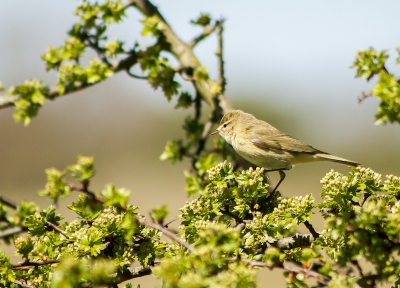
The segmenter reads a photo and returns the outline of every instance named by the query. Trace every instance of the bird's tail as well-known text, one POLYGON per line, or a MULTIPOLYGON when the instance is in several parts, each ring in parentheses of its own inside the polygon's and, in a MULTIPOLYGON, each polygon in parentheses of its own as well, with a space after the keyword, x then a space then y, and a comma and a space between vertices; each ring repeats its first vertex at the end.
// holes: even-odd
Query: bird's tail
POLYGON ((315 156, 324 160, 330 161, 345 165, 356 167, 360 166, 360 164, 356 162, 352 161, 342 158, 328 154, 322 153, 316 153, 315 156))

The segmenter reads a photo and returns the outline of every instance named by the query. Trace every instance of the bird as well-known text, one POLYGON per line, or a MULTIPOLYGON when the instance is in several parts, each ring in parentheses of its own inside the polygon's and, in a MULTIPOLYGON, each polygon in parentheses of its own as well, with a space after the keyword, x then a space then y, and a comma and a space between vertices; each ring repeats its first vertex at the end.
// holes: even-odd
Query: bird
POLYGON ((231 110, 223 116, 218 127, 210 136, 218 134, 224 138, 226 142, 230 144, 238 154, 251 163, 257 166, 267 168, 266 172, 279 171, 280 179, 272 192, 275 192, 286 176, 284 170, 290 170, 294 165, 302 163, 321 161, 329 161, 341 164, 356 167, 361 165, 359 163, 339 157, 330 154, 317 149, 299 140, 280 131, 268 123, 258 119, 251 114, 238 110, 231 110))

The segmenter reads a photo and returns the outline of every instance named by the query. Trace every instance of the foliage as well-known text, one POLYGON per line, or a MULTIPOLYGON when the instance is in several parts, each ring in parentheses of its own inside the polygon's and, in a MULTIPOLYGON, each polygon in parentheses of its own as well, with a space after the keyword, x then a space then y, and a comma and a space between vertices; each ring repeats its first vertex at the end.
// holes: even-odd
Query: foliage
MULTIPOLYGON (((357 69, 356 77, 361 77, 367 79, 367 81, 371 80, 374 76, 378 76, 378 81, 370 93, 364 93, 360 97, 360 101, 364 100, 365 98, 373 95, 381 101, 375 116, 376 119, 375 124, 383 124, 389 122, 400 122, 400 85, 395 75, 389 72, 385 66, 388 56, 387 51, 377 51, 372 48, 371 49, 359 51, 354 62, 353 67, 357 69)), ((400 56, 396 59, 398 64, 400 61, 400 56)), ((400 54, 400 48, 396 51, 400 54)))
MULTIPOLYGON (((14 265, 8 256, 0 251, 0 287, 114 287, 125 281, 151 274, 161 280, 164 287, 257 287, 256 272, 263 268, 282 270, 288 287, 305 287, 315 285, 319 287, 372 287, 389 282, 397 287, 400 280, 398 256, 400 245, 400 178, 389 174, 384 181, 381 175, 368 168, 352 168, 347 176, 331 170, 322 180, 321 204, 311 195, 284 198, 278 191, 273 192, 263 169, 253 167, 247 168, 223 139, 215 138, 212 143, 207 143, 211 128, 230 107, 223 94, 225 82, 223 71, 222 30, 223 20, 215 20, 207 13, 190 22, 204 31, 187 44, 179 38, 154 6, 146 0, 129 1, 107 0, 101 3, 84 0, 75 11, 78 21, 70 30, 68 39, 59 47, 49 47, 42 57, 47 69, 58 71, 58 83, 52 88, 34 79, 8 89, 0 107, 15 106, 14 119, 27 125, 47 101, 99 83, 120 72, 125 72, 133 78, 146 80, 152 88, 162 90, 168 101, 176 97, 176 108, 188 109, 192 115, 185 118, 182 127, 184 137, 167 142, 159 160, 168 160, 172 163, 186 159, 190 161, 190 171, 186 171, 186 191, 191 198, 180 210, 178 232, 168 230, 168 208, 164 206, 152 209, 147 220, 130 201, 130 191, 108 183, 101 191, 92 191, 89 186, 95 174, 93 157, 78 156, 77 163, 60 170, 53 168, 46 169, 47 182, 39 194, 59 205, 73 193, 79 193, 77 199, 65 206, 75 214, 75 219, 65 221, 55 205, 41 209, 31 202, 16 203, 0 196, 0 238, 8 245, 13 244, 22 262, 14 265), (137 40, 131 49, 119 39, 109 40, 107 34, 108 28, 123 21, 129 9, 137 9, 144 15, 142 35, 154 39, 153 44, 143 48, 137 40), (217 55, 221 67, 218 81, 211 79, 208 71, 195 56, 193 48, 217 29, 220 45, 217 55), (325 222, 325 230, 316 233, 312 225, 313 213, 321 213, 325 222), (195 96, 184 90, 177 75, 193 84, 195 96), (88 50, 97 54, 85 67, 81 61, 88 50), (306 226, 310 234, 296 234, 299 225, 306 226), (140 67, 142 76, 130 72, 136 66, 140 67), (204 104, 208 106, 210 114, 203 118, 204 104), (172 66, 170 56, 179 62, 179 67, 172 66), (368 270, 361 267, 367 261, 372 268, 368 270)), ((379 80, 369 95, 376 95, 381 101, 376 117, 378 123, 400 121, 398 80, 384 67, 389 55, 384 51, 378 52, 372 49, 358 52, 354 64, 358 76, 369 80, 378 75, 379 80)))

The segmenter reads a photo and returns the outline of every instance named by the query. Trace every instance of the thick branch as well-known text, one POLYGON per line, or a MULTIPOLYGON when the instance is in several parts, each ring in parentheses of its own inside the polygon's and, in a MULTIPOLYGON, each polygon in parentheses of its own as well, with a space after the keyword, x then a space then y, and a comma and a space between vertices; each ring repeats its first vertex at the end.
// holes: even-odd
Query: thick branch
POLYGON ((13 265, 13 269, 21 270, 26 269, 27 269, 32 266, 37 267, 45 265, 56 264, 56 263, 60 263, 60 260, 50 260, 52 259, 40 262, 38 262, 30 261, 19 264, 17 264, 13 265))
MULTIPOLYGON (((170 45, 164 45, 166 50, 175 56, 182 66, 189 67, 194 71, 202 65, 194 53, 190 45, 179 38, 155 6, 149 0, 132 0, 131 2, 133 6, 137 7, 146 17, 157 16, 160 20, 159 26, 163 33, 166 39, 166 42, 170 45)), ((214 99, 216 97, 211 92, 212 87, 217 84, 215 81, 210 78, 206 80, 199 80, 193 81, 195 88, 201 95, 203 99, 210 107, 212 114, 216 107, 214 99)), ((225 113, 231 109, 231 108, 223 93, 218 95, 219 104, 225 113)))

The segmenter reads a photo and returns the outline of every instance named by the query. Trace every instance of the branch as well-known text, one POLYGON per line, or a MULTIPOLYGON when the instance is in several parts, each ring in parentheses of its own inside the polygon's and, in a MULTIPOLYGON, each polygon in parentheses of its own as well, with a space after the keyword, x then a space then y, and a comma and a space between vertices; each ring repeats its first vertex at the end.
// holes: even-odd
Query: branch
POLYGON ((10 236, 14 236, 12 235, 22 233, 28 230, 24 227, 17 226, 19 227, 15 227, 7 229, 1 232, 0 233, 0 239, 9 237, 10 236))
POLYGON ((219 28, 218 32, 219 48, 216 54, 217 54, 219 61, 219 81, 218 81, 221 88, 221 91, 222 95, 225 91, 226 85, 226 79, 224 73, 224 69, 223 50, 223 29, 224 19, 221 19, 221 20, 218 26, 219 28))
POLYGON ((320 234, 321 233, 316 232, 316 231, 311 224, 312 223, 310 223, 307 221, 305 221, 304 224, 310 232, 314 238, 314 240, 318 238, 320 234))
MULTIPOLYGON (((157 24, 164 36, 166 42, 163 46, 164 49, 174 55, 182 66, 190 68, 194 71, 201 66, 201 63, 194 53, 190 45, 179 38, 155 6, 149 0, 131 0, 131 5, 135 7, 147 17, 156 16, 161 21, 157 24)), ((209 106, 212 114, 216 108, 215 101, 217 99, 222 109, 226 112, 232 109, 223 94, 213 95, 211 92, 211 87, 215 86, 216 82, 210 78, 206 80, 199 80, 193 81, 195 88, 200 94, 202 98, 209 106)))
POLYGON ((61 234, 68 239, 69 239, 69 237, 66 233, 66 232, 56 225, 52 223, 51 222, 46 220, 46 223, 61 234))
POLYGON ((286 261, 281 265, 272 265, 264 262, 251 260, 247 259, 233 259, 230 261, 241 261, 249 264, 250 266, 255 267, 260 267, 272 269, 273 268, 278 268, 286 271, 289 272, 297 274, 304 274, 308 276, 316 279, 319 281, 329 281, 329 278, 325 277, 322 275, 314 271, 298 266, 295 264, 291 262, 286 261))
MULTIPOLYGON (((88 87, 93 86, 102 82, 91 83, 75 82, 72 88, 66 90, 64 94, 60 95, 58 87, 54 87, 50 89, 48 94, 46 95, 46 99, 53 100, 58 97, 68 95, 75 92, 82 90, 88 87)), ((131 54, 126 58, 116 62, 110 68, 115 73, 128 69, 132 66, 137 63, 137 56, 135 52, 131 51, 131 54)), ((10 96, 6 95, 0 95, 0 109, 3 108, 14 106, 16 100, 20 99, 21 95, 14 95, 10 96)))
POLYGON ((302 234, 296 233, 294 236, 283 238, 276 241, 272 243, 269 243, 269 245, 275 247, 285 250, 302 247, 310 247, 312 243, 315 239, 312 234, 302 234))
POLYGON ((95 193, 88 190, 87 187, 83 188, 81 188, 74 186, 70 186, 71 191, 74 191, 81 192, 94 199, 99 202, 104 204, 103 198, 99 195, 95 194, 95 193))
POLYGON ((14 281, 13 283, 17 285, 17 287, 30 288, 36 288, 36 286, 25 284, 20 282, 14 281))
MULTIPOLYGON (((11 200, 4 197, 5 196, 0 196, 0 203, 1 203, 15 210, 17 209, 18 205, 17 203, 11 200)), ((1 98, 0 100, 1 102, 1 98)))
POLYGON ((150 77, 146 76, 141 76, 134 74, 131 72, 130 73, 130 69, 126 69, 126 73, 130 76, 137 79, 147 79, 150 77))
POLYGON ((196 37, 191 41, 187 44, 192 48, 193 48, 200 42, 213 33, 220 24, 220 21, 216 21, 214 25, 210 27, 206 27, 203 33, 196 37))
POLYGON ((28 269, 32 266, 37 267, 45 265, 48 265, 60 263, 60 260, 50 260, 52 259, 40 262, 30 261, 29 261, 19 264, 15 264, 13 265, 13 269, 19 270, 23 270, 28 269))
POLYGON ((194 248, 176 235, 163 226, 152 222, 149 222, 145 220, 142 218, 137 218, 138 222, 141 224, 146 226, 157 230, 163 233, 163 235, 176 242, 180 245, 187 249, 189 251, 193 252, 194 248))
POLYGON ((123 271, 122 274, 118 274, 113 282, 113 283, 118 284, 132 279, 141 277, 149 275, 151 275, 152 271, 150 266, 145 267, 139 266, 141 267, 131 267, 123 271))

